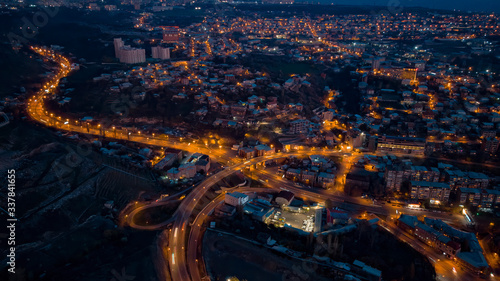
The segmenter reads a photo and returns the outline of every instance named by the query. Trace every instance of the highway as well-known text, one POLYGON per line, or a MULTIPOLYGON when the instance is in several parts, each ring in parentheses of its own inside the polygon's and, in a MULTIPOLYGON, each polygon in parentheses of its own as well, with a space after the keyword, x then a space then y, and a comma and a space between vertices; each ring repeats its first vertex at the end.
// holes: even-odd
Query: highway
MULTIPOLYGON (((171 258, 171 268, 173 280, 201 280, 199 274, 197 261, 196 255, 197 243, 195 243, 199 237, 203 223, 211 209, 216 206, 218 202, 223 201, 222 196, 207 205, 201 212, 202 215, 197 217, 194 221, 194 232, 190 233, 190 243, 186 244, 187 228, 190 224, 186 225, 196 205, 205 194, 206 191, 219 180, 213 178, 208 179, 200 185, 203 189, 198 189, 190 194, 181 205, 178 210, 182 212, 177 218, 173 227, 174 235, 170 235, 169 247, 171 258), (185 247, 188 247, 189 258, 187 260, 185 254, 185 247)), ((298 188, 289 182, 283 181, 278 181, 279 177, 271 176, 267 173, 263 172, 264 179, 267 174, 267 179, 277 181, 270 184, 273 187, 282 187, 294 192, 297 196, 311 199, 315 201, 323 201, 330 199, 348 205, 354 206, 358 211, 361 209, 370 212, 385 215, 396 214, 395 209, 390 206, 368 206, 364 204, 352 203, 344 200, 354 199, 346 195, 324 194, 298 188)), ((219 179, 228 175, 246 165, 251 165, 270 158, 271 157, 259 157, 246 162, 242 164, 238 164, 228 168, 218 174, 219 179)), ((417 215, 428 215, 450 221, 450 216, 445 214, 405 209, 410 214, 414 212, 417 215)), ((460 216, 454 218, 460 221, 460 216)), ((363 203, 360 198, 360 203, 363 203)))
POLYGON ((210 189, 214 185, 220 180, 246 167, 271 159, 281 158, 287 154, 279 153, 272 157, 268 156, 253 158, 245 162, 236 164, 229 167, 213 176, 206 179, 184 199, 174 215, 175 219, 173 226, 174 235, 170 235, 169 247, 170 261, 170 267, 173 280, 191 280, 186 263, 185 249, 186 245, 187 229, 189 225, 190 218, 198 204, 210 189))
MULTIPOLYGON (((198 185, 182 202, 176 211, 173 216, 175 219, 172 228, 174 234, 169 236, 169 245, 168 253, 170 264, 171 273, 173 280, 191 280, 185 254, 186 240, 190 219, 199 204, 210 189, 214 185, 220 180, 230 175, 247 167, 256 165, 267 160, 279 159, 284 157, 308 155, 319 153, 316 151, 301 151, 290 153, 278 153, 271 156, 264 156, 253 158, 247 161, 235 164, 208 178, 198 185)), ((343 154, 339 152, 330 152, 330 154, 336 155, 343 154)), ((155 207, 161 204, 167 203, 159 203, 154 205, 155 207)))
POLYGON ((376 204, 375 205, 371 199, 365 199, 349 196, 335 190, 326 190, 321 188, 303 187, 298 187, 295 183, 268 170, 261 170, 258 177, 262 179, 270 186, 278 186, 292 192, 298 197, 309 199, 315 201, 324 202, 329 199, 338 204, 347 211, 360 212, 367 211, 365 212, 386 216, 391 216, 395 217, 402 213, 410 215, 421 216, 426 216, 440 219, 448 223, 459 225, 464 225, 465 223, 463 216, 457 214, 439 213, 430 211, 410 209, 403 207, 398 207, 397 205, 383 202, 376 204))

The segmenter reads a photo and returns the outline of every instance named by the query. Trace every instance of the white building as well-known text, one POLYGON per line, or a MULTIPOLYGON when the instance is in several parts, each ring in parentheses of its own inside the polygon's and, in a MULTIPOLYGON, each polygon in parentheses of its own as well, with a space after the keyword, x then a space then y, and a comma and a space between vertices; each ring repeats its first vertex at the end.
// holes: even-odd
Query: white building
POLYGON ((249 196, 245 194, 238 192, 233 192, 231 193, 226 193, 225 196, 225 203, 232 206, 241 206, 246 204, 249 200, 249 196))

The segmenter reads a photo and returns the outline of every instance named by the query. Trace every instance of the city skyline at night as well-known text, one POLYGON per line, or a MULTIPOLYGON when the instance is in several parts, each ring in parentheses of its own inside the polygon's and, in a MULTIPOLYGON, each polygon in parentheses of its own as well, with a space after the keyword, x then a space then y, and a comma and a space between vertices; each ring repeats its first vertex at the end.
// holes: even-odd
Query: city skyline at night
POLYGON ((137 280, 186 281, 366 280, 443 281, 497 280, 500 275, 500 22, 499 5, 490 1, 335 1, 333 5, 288 0, 238 1, 179 1, 131 0, 109 1, 22 0, 0 2, 0 175, 0 215, 6 226, 0 234, 1 280, 47 280, 104 281, 137 280))

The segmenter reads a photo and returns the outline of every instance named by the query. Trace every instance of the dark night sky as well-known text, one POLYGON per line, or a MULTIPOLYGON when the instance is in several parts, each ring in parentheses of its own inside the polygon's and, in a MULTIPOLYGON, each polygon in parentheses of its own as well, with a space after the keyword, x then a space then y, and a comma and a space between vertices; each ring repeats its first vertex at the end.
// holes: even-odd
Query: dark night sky
POLYGON ((449 9, 447 10, 455 9, 465 11, 479 11, 500 13, 500 0, 316 0, 325 3, 332 3, 342 5, 366 5, 389 6, 394 6, 400 3, 403 8, 406 7, 416 6, 429 8, 444 9, 449 9))

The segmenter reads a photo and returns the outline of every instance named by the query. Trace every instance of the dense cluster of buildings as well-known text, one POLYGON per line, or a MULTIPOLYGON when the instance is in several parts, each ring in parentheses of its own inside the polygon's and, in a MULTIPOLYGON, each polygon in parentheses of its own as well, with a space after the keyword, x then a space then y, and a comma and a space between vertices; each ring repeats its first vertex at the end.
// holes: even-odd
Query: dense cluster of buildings
MULTIPOLYGON (((223 44, 212 38, 208 42, 213 42, 211 49, 221 56, 229 55, 223 49, 217 50, 218 46, 234 46, 238 51, 230 55, 248 52, 273 52, 277 55, 288 49, 292 58, 324 63, 331 57, 336 70, 341 71, 344 66, 358 67, 359 91, 367 95, 363 108, 370 109, 371 113, 366 116, 355 116, 356 120, 336 110, 319 110, 316 116, 301 115, 297 120, 289 120, 288 133, 306 138, 318 137, 322 140, 326 140, 326 135, 320 135, 321 123, 338 122, 346 127, 367 126, 365 141, 351 146, 377 149, 382 152, 421 155, 439 152, 464 153, 460 147, 467 142, 456 142, 455 136, 464 137, 474 135, 481 136, 481 140, 471 140, 469 143, 478 147, 469 153, 485 152, 490 155, 495 155, 499 144, 496 134, 498 123, 494 117, 498 106, 492 99, 477 94, 478 87, 498 95, 492 84, 486 85, 479 83, 478 75, 492 76, 489 72, 468 71, 459 73, 460 68, 447 61, 431 64, 426 63, 434 52, 432 44, 415 46, 401 52, 391 40, 387 40, 385 34, 395 30, 389 22, 379 23, 375 20, 371 21, 363 17, 363 21, 351 19, 349 26, 359 24, 356 30, 356 37, 365 27, 376 26, 384 31, 376 34, 367 31, 364 36, 380 35, 380 41, 370 41, 373 43, 343 43, 333 44, 326 40, 329 36, 327 31, 332 31, 341 26, 342 19, 324 18, 317 21, 297 18, 271 20, 263 18, 248 20, 242 18, 233 21, 216 18, 196 27, 196 30, 207 29, 221 33, 237 30, 246 35, 237 42, 232 41, 228 44, 223 44), (391 89, 379 91, 368 83, 380 76, 401 80, 402 91, 391 89), (288 45, 277 48, 267 48, 261 40, 270 38, 281 39, 287 38, 288 45), (295 34, 305 34, 306 39, 289 40, 295 34), (388 131, 387 136, 376 136, 381 131, 388 131), (457 102, 462 105, 463 109, 455 110, 457 102), (333 19, 338 23, 332 24, 328 21, 333 19), (301 51, 295 54, 298 47, 301 51), (446 137, 451 139, 442 141, 446 137)), ((438 29, 441 23, 428 26, 419 15, 392 16, 401 20, 399 26, 411 25, 406 30, 412 30, 413 37, 421 38, 431 34, 430 30, 445 30, 443 37, 452 40, 454 33, 467 32, 459 28, 438 29)), ((292 77, 279 87, 287 91, 299 92, 311 86, 300 77, 292 77)), ((470 38, 473 47, 469 57, 482 48, 489 53, 493 47, 487 40, 478 40, 470 38)), ((456 23, 460 27, 464 22, 487 21, 493 20, 485 16, 466 16, 456 23)), ((452 20, 442 16, 430 20, 440 22, 452 20)), ((488 30, 487 24, 473 24, 480 29, 488 30)), ((345 26, 342 26, 342 35, 346 34, 345 26)), ((239 118, 243 114, 234 114, 239 118)), ((299 102, 297 108, 303 107, 299 102)))
MULTIPOLYGON (((276 150, 289 151, 305 149, 309 147, 369 152, 375 155, 414 156, 474 157, 493 158, 498 157, 500 121, 500 93, 493 69, 476 69, 455 63, 452 58, 472 59, 481 54, 490 54, 497 47, 486 38, 476 38, 477 31, 488 34, 495 32, 495 15, 429 16, 404 13, 383 17, 361 15, 269 18, 261 16, 229 18, 223 15, 209 16, 201 22, 184 27, 172 26, 149 27, 154 34, 161 33, 161 41, 172 45, 157 45, 151 48, 153 58, 164 60, 174 53, 186 60, 143 65, 95 77, 94 82, 109 82, 109 100, 139 85, 144 90, 132 92, 132 102, 141 103, 149 91, 155 99, 164 98, 165 93, 154 91, 166 87, 178 91, 170 98, 176 102, 192 102, 195 106, 191 115, 195 122, 207 122, 215 129, 257 129, 264 124, 274 126, 279 144, 272 145, 237 146, 238 155, 245 159, 273 154, 276 150), (362 100, 358 114, 347 113, 339 106, 346 99, 335 85, 322 86, 325 99, 319 104, 287 101, 283 97, 289 94, 303 95, 318 86, 310 74, 293 74, 283 80, 275 80, 267 73, 238 64, 243 56, 252 53, 326 65, 330 74, 349 73, 362 100), (418 45, 398 46, 396 38, 423 39, 418 45), (390 89, 378 89, 377 82, 389 79, 392 83, 390 89), (224 63, 214 63, 213 57, 224 58, 224 63), (453 46, 465 42, 466 47, 456 50, 453 46), (241 33, 240 37, 225 36, 233 32, 241 33), (266 39, 273 39, 273 46, 268 45, 266 39), (450 44, 450 50, 441 50, 450 44)), ((455 194, 459 204, 490 208, 498 203, 497 179, 489 175, 441 165, 436 167, 418 166, 392 159, 381 161, 365 157, 366 163, 361 163, 346 176, 346 185, 359 188, 365 193, 389 194, 399 193, 404 184, 410 199, 445 204, 449 202, 450 195, 455 194)), ((284 177, 304 184, 331 187, 336 179, 335 170, 315 163, 310 159, 311 163, 296 167, 282 167, 284 177)), ((145 62, 145 50, 128 46, 119 38, 114 38, 115 54, 124 63, 145 62)), ((170 167, 169 178, 184 178, 204 169, 187 162, 176 168, 170 167)), ((159 117, 145 120, 150 128, 160 122, 159 117)), ((151 15, 145 14, 136 20, 141 24, 147 22, 151 15)), ((119 118, 121 123, 128 122, 128 118, 119 118)), ((171 162, 165 158, 160 164, 171 162)))
MULTIPOLYGON (((410 202, 416 202, 425 203, 427 207, 431 206, 438 207, 452 204, 478 207, 485 211, 493 211, 500 203, 500 196, 499 180, 495 175, 461 170, 452 165, 439 162, 434 166, 422 166, 413 164, 414 160, 400 158, 390 154, 382 156, 366 154, 362 157, 357 157, 353 165, 347 173, 345 178, 344 191, 352 195, 370 194, 379 197, 406 199, 410 202)), ((308 181, 311 171, 315 172, 316 185, 327 188, 333 186, 336 172, 334 168, 329 171, 322 172, 313 166, 310 159, 303 159, 305 166, 292 168, 287 165, 280 167, 279 172, 291 180, 311 185, 315 185, 308 181), (326 179, 320 177, 326 173, 332 175, 326 179)))
MULTIPOLYGON (((492 77, 492 71, 477 71, 460 67, 445 59, 429 64, 429 59, 443 51, 435 51, 435 47, 459 39, 470 40, 470 53, 457 55, 471 57, 481 50, 489 54, 495 47, 490 41, 468 36, 473 32, 460 27, 469 23, 486 33, 493 32, 488 23, 494 21, 494 17, 482 15, 461 16, 460 20, 443 15, 435 16, 429 19, 417 14, 389 15, 395 23, 386 18, 359 16, 331 17, 325 16, 314 19, 292 18, 228 18, 224 16, 210 17, 201 22, 184 28, 160 26, 163 41, 175 44, 175 50, 192 59, 174 67, 166 65, 147 66, 136 74, 143 72, 144 85, 149 89, 169 85, 175 85, 203 90, 194 96, 195 102, 201 107, 194 112, 200 120, 216 112, 216 120, 212 125, 217 127, 240 128, 246 125, 259 126, 259 122, 278 121, 287 125, 280 130, 288 136, 282 143, 285 151, 324 144, 333 145, 345 142, 347 147, 387 153, 422 156, 436 153, 469 156, 483 155, 495 158, 500 143, 497 135, 500 119, 496 117, 500 108, 494 96, 499 94, 494 84, 481 82, 480 76, 492 77), (265 89, 301 93, 313 86, 306 76, 295 75, 282 83, 273 82, 266 73, 254 72, 237 65, 215 65, 210 62, 211 56, 239 58, 246 53, 268 54, 332 65, 334 72, 342 72, 345 67, 354 67, 358 69, 350 75, 359 82, 357 89, 363 96, 361 107, 365 115, 347 114, 336 109, 336 101, 343 94, 326 86, 325 91, 329 97, 324 106, 313 110, 314 114, 305 113, 301 103, 278 104, 276 96, 261 96, 241 101, 241 94, 265 89), (430 38, 425 44, 410 46, 402 50, 393 41, 396 30, 412 39, 430 38), (401 82, 397 89, 377 89, 372 82, 383 78, 389 78, 401 82), (371 38, 361 43, 343 41, 347 35, 358 39, 371 38), (344 131, 340 138, 330 136, 329 128, 344 131), (268 47, 263 39, 275 38, 278 46, 268 47), (244 34, 236 40, 224 35, 236 31, 244 34), (241 93, 232 99, 229 93, 241 93), (447 40, 431 42, 437 37, 447 40), (181 34, 190 34, 188 39, 181 34)), ((162 59, 169 58, 171 49, 157 45, 152 51, 153 57, 162 59)), ((193 99, 192 92, 179 92, 174 98, 188 100, 193 99)))
POLYGON ((278 173, 290 180, 311 186, 318 186, 327 189, 333 187, 335 183, 336 175, 335 176, 336 167, 335 163, 330 159, 321 155, 312 155, 305 159, 290 158, 290 163, 283 165, 279 168, 278 173))

